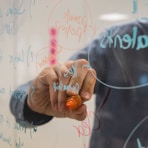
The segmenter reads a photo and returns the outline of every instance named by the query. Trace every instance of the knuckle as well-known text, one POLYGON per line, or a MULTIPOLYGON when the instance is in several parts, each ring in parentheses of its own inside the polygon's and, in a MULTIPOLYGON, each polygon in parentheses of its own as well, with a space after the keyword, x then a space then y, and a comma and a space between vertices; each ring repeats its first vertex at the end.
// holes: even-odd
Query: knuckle
POLYGON ((55 82, 59 83, 59 81, 58 77, 54 76, 52 76, 51 81, 52 84, 55 82))
POLYGON ((90 72, 92 76, 96 76, 96 71, 93 69, 89 69, 89 74, 90 72))
POLYGON ((72 83, 75 84, 73 83, 78 83, 80 85, 82 82, 82 78, 79 76, 72 78, 72 83))
POLYGON ((87 116, 83 113, 81 114, 79 114, 76 118, 76 120, 81 121, 83 121, 86 117, 87 116))
POLYGON ((70 60, 68 61, 66 61, 65 64, 67 66, 74 64, 74 61, 70 60))
POLYGON ((45 68, 40 72, 39 77, 43 77, 49 74, 50 68, 45 68))
POLYGON ((89 64, 87 63, 89 62, 85 59, 80 59, 79 61, 81 65, 89 64))

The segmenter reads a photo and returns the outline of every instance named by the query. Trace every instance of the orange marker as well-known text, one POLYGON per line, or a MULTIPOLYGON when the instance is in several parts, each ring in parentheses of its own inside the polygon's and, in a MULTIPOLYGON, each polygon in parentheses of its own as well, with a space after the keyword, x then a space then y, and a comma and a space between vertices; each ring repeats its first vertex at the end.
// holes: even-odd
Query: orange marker
POLYGON ((77 109, 82 103, 82 101, 80 96, 78 95, 73 95, 75 96, 71 96, 67 99, 66 104, 67 109, 72 109, 70 110, 77 109))

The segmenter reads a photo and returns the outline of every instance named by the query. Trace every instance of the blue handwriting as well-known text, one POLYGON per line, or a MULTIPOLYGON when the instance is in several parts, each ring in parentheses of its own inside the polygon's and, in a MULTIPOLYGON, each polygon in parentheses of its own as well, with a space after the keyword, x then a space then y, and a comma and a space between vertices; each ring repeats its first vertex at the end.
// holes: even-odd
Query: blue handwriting
POLYGON ((19 6, 14 6, 15 2, 14 1, 16 0, 11 0, 12 2, 12 3, 10 7, 10 9, 9 7, 6 13, 7 16, 18 15, 22 15, 25 11, 24 7, 23 9, 23 4, 24 0, 19 0, 18 5, 19 6))
POLYGON ((114 48, 129 49, 131 49, 129 48, 138 50, 143 49, 148 47, 148 35, 138 35, 138 30, 137 26, 135 26, 132 28, 132 32, 131 36, 130 34, 125 34, 122 36, 121 36, 118 34, 114 36, 113 35, 113 30, 110 30, 108 35, 105 35, 101 41, 100 45, 101 45, 102 48, 114 48), (105 44, 108 43, 107 45, 105 44))
POLYGON ((137 0, 133 0, 133 13, 136 14, 138 10, 137 11, 138 7, 137 4, 137 0))
MULTIPOLYGON (((139 13, 138 12, 138 1, 137 0, 133 0, 133 9, 132 13, 135 14, 139 13)), ((148 20, 148 17, 143 17, 140 19, 148 20)), ((147 3, 144 5, 147 6, 147 3)))
POLYGON ((31 46, 30 46, 26 49, 22 49, 20 53, 17 55, 9 55, 9 60, 10 64, 12 64, 14 69, 16 69, 16 65, 19 63, 26 63, 29 68, 31 61, 32 63, 34 59, 32 58, 34 57, 33 52, 31 49, 31 46))
POLYGON ((15 23, 7 23, 0 26, 0 35, 7 34, 9 34, 7 35, 13 34, 14 29, 15 25, 15 23))
POLYGON ((2 133, 0 133, 0 140, 2 140, 2 141, 10 146, 12 146, 12 141, 11 137, 7 137, 2 133))
MULTIPOLYGON (((136 131, 136 129, 137 131, 139 127, 145 122, 146 122, 147 119, 148 121, 148 116, 147 116, 141 120, 135 127, 130 134, 125 142, 125 143, 123 147, 123 148, 127 148, 126 147, 129 141, 133 135, 136 131)), ((142 147, 140 142, 138 138, 137 140, 138 146, 138 148, 145 148, 147 147, 142 147)))
POLYGON ((3 124, 4 120, 4 118, 2 114, 0 114, 0 124, 3 124))
POLYGON ((15 140, 15 144, 16 148, 22 148, 24 144, 21 140, 19 136, 19 140, 17 140, 19 141, 15 140))
POLYGON ((64 85, 60 80, 60 83, 59 84, 55 82, 53 83, 53 87, 55 92, 58 90, 62 91, 69 90, 70 90, 76 93, 77 95, 79 91, 79 85, 77 82, 76 84, 72 86, 70 84, 68 85, 64 85))
POLYGON ((137 140, 138 148, 148 148, 148 146, 146 147, 142 146, 140 141, 138 137, 137 140))
POLYGON ((75 63, 73 66, 72 64, 72 67, 67 70, 64 74, 64 77, 67 78, 69 73, 71 75, 69 76, 76 77, 77 75, 77 67, 75 63))
POLYGON ((28 129, 30 131, 30 136, 32 139, 32 135, 37 132, 37 127, 33 125, 33 122, 29 123, 25 121, 21 121, 18 125, 18 123, 15 123, 13 129, 14 127, 14 130, 21 132, 22 132, 26 133, 28 129), (28 128, 28 127, 29 127, 30 128, 28 128))
POLYGON ((5 94, 5 88, 0 88, 0 94, 5 94))
POLYGON ((19 55, 11 55, 9 56, 10 60, 10 64, 12 64, 15 70, 16 68, 16 63, 23 62, 24 62, 24 54, 22 50, 22 53, 19 55))

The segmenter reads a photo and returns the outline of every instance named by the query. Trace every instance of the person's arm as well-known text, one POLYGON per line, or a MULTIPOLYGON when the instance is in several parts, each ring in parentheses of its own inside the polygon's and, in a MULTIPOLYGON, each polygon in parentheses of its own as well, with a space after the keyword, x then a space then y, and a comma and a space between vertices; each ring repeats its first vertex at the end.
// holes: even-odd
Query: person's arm
POLYGON ((71 110, 67 109, 65 104, 68 97, 70 96, 79 94, 81 96, 82 102, 88 101, 93 93, 93 91, 95 84, 95 79, 93 75, 91 74, 94 73, 95 75, 95 70, 87 68, 87 67, 83 69, 82 66, 84 65, 88 65, 87 61, 83 59, 79 60, 71 61, 69 61, 63 64, 56 64, 56 65, 52 67, 48 67, 44 69, 37 75, 35 79, 28 83, 23 85, 16 89, 12 95, 10 103, 10 107, 11 111, 15 117, 17 122, 22 123, 20 122, 26 121, 32 125, 38 125, 43 124, 49 121, 54 117, 63 118, 65 117, 74 119, 79 120, 83 120, 85 119, 87 114, 86 109, 86 105, 82 103, 77 109, 71 110), (76 74, 76 76, 72 76, 70 72, 69 72, 71 68, 75 65, 77 65, 76 74), (62 85, 62 90, 58 90, 58 87, 54 86, 55 85, 62 85), (60 73, 59 75, 59 70, 61 71, 60 73), (18 94, 15 92, 19 92, 18 94), (65 76, 66 73, 66 78, 65 76), (85 80, 84 82, 82 81, 85 80), (87 87, 90 86, 92 87, 87 87))
POLYGON ((27 104, 27 99, 29 91, 29 90, 31 86, 32 81, 30 81, 18 87, 13 93, 11 97, 10 104, 10 109, 16 120, 16 122, 20 123, 20 124, 24 125, 24 122, 26 122, 32 125, 32 124, 35 125, 40 125, 45 123, 49 121, 54 117, 50 116, 49 116, 35 112, 30 109, 27 104))

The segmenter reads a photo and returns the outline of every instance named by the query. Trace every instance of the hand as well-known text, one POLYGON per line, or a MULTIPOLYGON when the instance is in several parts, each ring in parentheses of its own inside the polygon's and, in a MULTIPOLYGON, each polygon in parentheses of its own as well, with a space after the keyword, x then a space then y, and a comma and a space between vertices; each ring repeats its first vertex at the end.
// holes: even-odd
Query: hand
POLYGON ((96 74, 95 70, 89 67, 87 61, 83 59, 78 60, 74 61, 69 61, 62 65, 60 64, 56 64, 55 66, 46 68, 32 81, 32 85, 29 92, 28 96, 27 101, 28 106, 34 111, 51 116, 58 117, 66 117, 78 120, 83 120, 86 118, 87 114, 86 110, 87 108, 85 104, 82 104, 79 108, 74 110, 70 110, 66 109, 65 104, 68 97, 69 96, 79 94, 82 99, 83 102, 88 100, 92 97, 96 80, 96 74))

